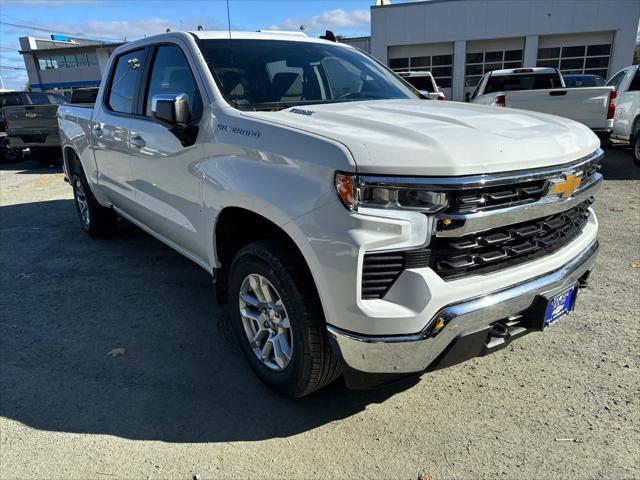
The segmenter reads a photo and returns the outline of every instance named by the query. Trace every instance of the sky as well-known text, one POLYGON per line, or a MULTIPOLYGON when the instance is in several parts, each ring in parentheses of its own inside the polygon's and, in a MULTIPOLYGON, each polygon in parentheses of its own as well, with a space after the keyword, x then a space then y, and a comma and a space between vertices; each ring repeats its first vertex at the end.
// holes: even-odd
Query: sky
MULTIPOLYGON (((51 33, 76 34, 115 40, 132 39, 163 32, 168 28, 174 31, 183 30, 195 30, 197 25, 202 25, 208 30, 227 29, 226 0, 0 0, 0 75, 5 88, 22 90, 27 79, 24 63, 17 51, 19 47, 18 37, 25 36, 48 38, 51 33)), ((346 36, 370 35, 370 7, 376 0, 229 0, 231 25, 232 30, 254 30, 265 29, 297 30, 303 24, 308 35, 320 35, 327 29, 346 36)))

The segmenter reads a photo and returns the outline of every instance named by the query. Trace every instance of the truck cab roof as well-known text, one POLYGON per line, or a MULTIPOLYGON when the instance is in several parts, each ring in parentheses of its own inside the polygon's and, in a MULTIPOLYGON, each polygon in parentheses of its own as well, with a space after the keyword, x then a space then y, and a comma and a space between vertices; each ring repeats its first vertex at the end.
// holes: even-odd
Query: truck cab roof
POLYGON ((246 31, 192 31, 188 33, 200 40, 212 40, 216 39, 223 40, 279 40, 296 41, 318 43, 330 43, 334 45, 339 45, 352 49, 349 45, 337 42, 333 42, 325 39, 311 37, 300 31, 288 31, 266 30, 254 31, 256 32, 246 31))

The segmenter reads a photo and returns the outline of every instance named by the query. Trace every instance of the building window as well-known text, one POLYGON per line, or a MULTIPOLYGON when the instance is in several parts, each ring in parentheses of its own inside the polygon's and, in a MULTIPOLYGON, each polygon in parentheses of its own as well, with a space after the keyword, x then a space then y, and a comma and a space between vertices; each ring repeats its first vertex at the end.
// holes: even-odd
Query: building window
POLYGON ((601 44, 597 45, 568 46, 548 48, 539 48, 537 58, 537 67, 546 67, 557 68, 563 73, 596 74, 606 79, 608 74, 608 69, 611 51, 611 44, 601 44))
POLYGON ((472 87, 476 86, 483 74, 493 70, 498 70, 507 68, 517 68, 522 67, 523 50, 518 50, 495 51, 475 53, 467 53, 466 57, 465 74, 465 87, 472 87))
POLYGON ((389 59, 389 66, 392 70, 399 71, 430 71, 435 79, 437 85, 442 88, 450 88, 452 83, 453 59, 453 55, 435 55, 431 56, 424 56, 404 58, 397 58, 389 59))
POLYGON ((98 65, 97 57, 96 53, 78 53, 80 54, 68 55, 37 55, 36 57, 38 66, 40 70, 79 68, 93 67, 98 65))
POLYGON ((391 69, 398 70, 404 70, 409 68, 409 59, 407 58, 397 58, 393 59, 389 59, 389 66, 391 69))

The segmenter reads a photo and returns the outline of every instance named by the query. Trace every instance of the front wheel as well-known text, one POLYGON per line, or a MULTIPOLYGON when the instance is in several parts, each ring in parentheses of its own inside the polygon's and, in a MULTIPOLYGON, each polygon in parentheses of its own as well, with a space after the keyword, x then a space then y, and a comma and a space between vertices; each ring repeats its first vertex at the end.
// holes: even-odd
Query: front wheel
POLYGON ((328 341, 325 321, 313 282, 301 260, 296 261, 280 242, 271 240, 257 242, 242 248, 233 261, 229 277, 228 298, 232 326, 244 355, 259 378, 265 383, 278 392, 294 398, 306 395, 332 382, 341 374, 341 367, 334 356, 328 341))
POLYGON ((640 129, 638 129, 638 130, 635 134, 632 143, 632 152, 633 160, 636 166, 640 168, 640 129))

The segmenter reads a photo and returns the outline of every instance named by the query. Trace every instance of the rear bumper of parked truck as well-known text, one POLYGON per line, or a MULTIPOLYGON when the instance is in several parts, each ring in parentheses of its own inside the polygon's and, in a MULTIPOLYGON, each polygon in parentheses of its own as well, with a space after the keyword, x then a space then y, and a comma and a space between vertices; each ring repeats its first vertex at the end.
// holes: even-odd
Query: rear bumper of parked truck
POLYGON ((598 250, 598 243, 595 239, 589 246, 563 267, 519 284, 445 307, 436 313, 429 326, 442 322, 445 326, 436 332, 432 329, 412 335, 384 336, 367 336, 351 333, 332 326, 328 327, 332 347, 345 365, 354 370, 369 373, 411 373, 448 366, 478 356, 486 354, 503 347, 513 339, 540 328, 539 302, 574 285, 584 286, 594 264, 598 250))
POLYGON ((48 134, 44 133, 37 133, 35 134, 29 134, 11 135, 8 137, 9 145, 13 148, 29 148, 34 147, 55 148, 59 148, 61 144, 59 135, 55 133, 48 134))

